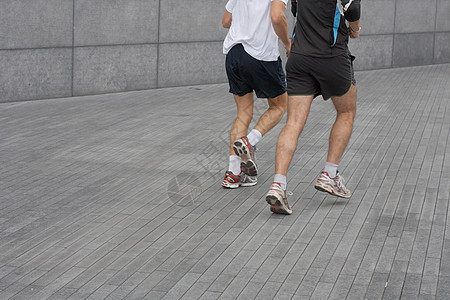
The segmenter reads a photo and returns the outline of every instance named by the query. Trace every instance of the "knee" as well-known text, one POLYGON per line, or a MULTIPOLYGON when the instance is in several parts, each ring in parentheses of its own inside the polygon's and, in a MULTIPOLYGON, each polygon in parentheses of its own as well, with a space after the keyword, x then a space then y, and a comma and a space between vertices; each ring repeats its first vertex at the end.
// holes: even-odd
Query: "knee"
POLYGON ((282 103, 280 103, 279 108, 279 109, 282 113, 283 115, 287 110, 287 101, 286 101, 282 103))
POLYGON ((283 115, 286 112, 287 108, 287 102, 288 100, 287 93, 285 93, 273 99, 269 99, 268 104, 269 102, 269 108, 271 108, 278 111, 279 113, 283 115))
POLYGON ((351 127, 352 127, 354 122, 355 116, 356 115, 355 111, 345 111, 347 112, 343 112, 337 113, 336 118, 336 120, 344 123, 351 127))
POLYGON ((335 106, 337 115, 337 118, 340 118, 352 121, 355 117, 356 113, 356 87, 352 84, 350 89, 344 96, 338 97, 333 98, 333 102, 335 106))

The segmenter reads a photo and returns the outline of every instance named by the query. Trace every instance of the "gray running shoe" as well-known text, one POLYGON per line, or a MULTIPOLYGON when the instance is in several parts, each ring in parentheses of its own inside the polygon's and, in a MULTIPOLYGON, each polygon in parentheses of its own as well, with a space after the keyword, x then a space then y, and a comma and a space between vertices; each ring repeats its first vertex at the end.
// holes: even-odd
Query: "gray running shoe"
POLYGON ((266 201, 270 204, 270 208, 273 213, 282 214, 292 214, 292 209, 291 209, 287 200, 287 196, 286 191, 283 191, 280 184, 276 182, 273 182, 271 186, 269 191, 266 196, 266 201))
POLYGON ((235 141, 233 147, 235 154, 241 157, 241 171, 246 174, 252 176, 257 176, 257 169, 255 159, 255 150, 256 150, 255 146, 251 146, 246 136, 245 136, 235 141))
POLYGON ((246 174, 242 172, 240 176, 241 176, 240 180, 239 185, 243 187, 248 187, 253 186, 257 184, 257 177, 255 176, 251 176, 246 174))
POLYGON ((343 198, 350 198, 352 194, 350 190, 345 187, 344 183, 344 179, 338 172, 334 178, 330 178, 327 172, 322 171, 314 187, 320 191, 329 193, 329 194, 343 198))
POLYGON ((239 187, 239 183, 241 178, 240 175, 235 175, 230 171, 226 171, 224 179, 222 183, 222 185, 224 188, 228 188, 232 189, 237 188, 239 187))

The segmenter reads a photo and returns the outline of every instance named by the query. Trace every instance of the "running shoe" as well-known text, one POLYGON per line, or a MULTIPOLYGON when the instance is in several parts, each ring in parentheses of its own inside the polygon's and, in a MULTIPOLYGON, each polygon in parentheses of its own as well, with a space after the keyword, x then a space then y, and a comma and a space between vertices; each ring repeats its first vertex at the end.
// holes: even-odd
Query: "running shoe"
POLYGON ((273 213, 282 214, 288 214, 286 215, 292 214, 292 210, 289 205, 287 199, 286 191, 283 191, 280 184, 276 182, 273 182, 268 193, 267 192, 266 199, 267 203, 270 204, 270 209, 273 213))
POLYGON ((222 183, 222 185, 223 187, 232 189, 237 188, 239 187, 241 176, 239 175, 235 175, 230 171, 226 171, 224 179, 222 183))
POLYGON ((241 168, 242 172, 248 175, 253 176, 257 176, 257 169, 255 159, 255 150, 256 150, 255 146, 251 146, 246 135, 238 140, 235 141, 233 147, 234 151, 237 155, 241 157, 241 168))
POLYGON ((328 193, 332 195, 344 198, 351 198, 351 191, 345 187, 344 182, 344 178, 337 172, 335 178, 330 178, 327 172, 322 171, 315 185, 315 188, 320 191, 328 193))
POLYGON ((242 172, 240 176, 241 176, 240 180, 239 185, 243 187, 248 187, 253 186, 257 184, 257 177, 255 176, 250 176, 242 172))

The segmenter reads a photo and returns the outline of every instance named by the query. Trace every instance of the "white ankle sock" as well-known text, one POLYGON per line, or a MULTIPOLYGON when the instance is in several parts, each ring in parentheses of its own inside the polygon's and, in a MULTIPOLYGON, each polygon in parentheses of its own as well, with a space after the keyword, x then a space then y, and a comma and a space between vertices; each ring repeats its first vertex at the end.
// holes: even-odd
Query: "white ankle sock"
POLYGON ((332 178, 336 177, 336 176, 338 165, 328 162, 327 161, 323 170, 323 171, 327 172, 330 178, 332 178))
POLYGON ((262 135, 258 130, 254 129, 247 135, 247 137, 249 141, 252 146, 256 145, 256 143, 258 143, 262 137, 262 135))
POLYGON ((281 184, 281 186, 282 190, 286 190, 287 186, 287 180, 286 176, 279 174, 275 174, 273 182, 276 182, 281 184))
POLYGON ((241 163, 241 158, 238 156, 234 155, 230 155, 229 158, 229 164, 228 171, 230 171, 235 175, 239 175, 241 171, 240 165, 241 163))

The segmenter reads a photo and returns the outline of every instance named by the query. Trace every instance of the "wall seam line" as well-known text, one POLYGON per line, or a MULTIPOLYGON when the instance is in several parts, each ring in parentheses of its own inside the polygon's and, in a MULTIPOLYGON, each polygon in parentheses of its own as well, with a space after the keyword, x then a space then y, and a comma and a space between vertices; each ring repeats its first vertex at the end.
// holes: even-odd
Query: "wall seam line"
POLYGON ((397 0, 395 1, 394 10, 393 27, 392 42, 391 59, 390 67, 393 68, 394 66, 394 58, 395 50, 394 52, 395 47, 396 31, 396 22, 397 14, 396 16, 397 8, 397 0))
POLYGON ((72 55, 72 61, 71 80, 71 95, 73 98, 74 94, 74 51, 75 43, 74 45, 75 38, 74 40, 75 28, 75 0, 72 1, 73 6, 72 9, 73 9, 72 14, 72 55))
POLYGON ((159 74, 160 50, 160 35, 161 17, 161 0, 159 0, 158 3, 158 24, 157 37, 156 62, 156 82, 155 87, 158 88, 159 88, 159 74))
POLYGON ((432 54, 432 63, 435 64, 437 59, 436 59, 435 55, 436 39, 437 22, 438 12, 438 0, 435 0, 435 9, 434 24, 433 37, 432 54))

